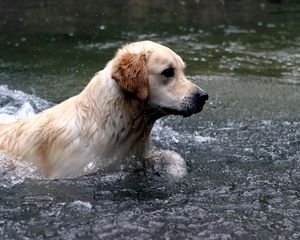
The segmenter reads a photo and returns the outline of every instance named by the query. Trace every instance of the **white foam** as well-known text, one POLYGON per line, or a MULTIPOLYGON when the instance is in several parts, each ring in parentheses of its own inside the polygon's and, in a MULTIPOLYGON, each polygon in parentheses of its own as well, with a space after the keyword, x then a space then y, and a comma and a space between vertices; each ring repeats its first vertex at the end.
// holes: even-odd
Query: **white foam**
POLYGON ((187 132, 179 132, 164 123, 165 120, 158 120, 154 126, 152 133, 152 137, 154 141, 161 142, 165 145, 169 146, 178 143, 189 144, 193 143, 197 144, 202 143, 207 143, 213 141, 217 140, 216 139, 208 136, 203 136, 200 132, 196 131, 192 134, 187 132))
POLYGON ((21 183, 27 178, 33 178, 37 179, 41 177, 38 173, 37 168, 26 162, 11 158, 6 155, 2 153, 0 153, 0 187, 3 187, 8 188, 21 183))
POLYGON ((0 113, 0 124, 4 124, 11 123, 17 121, 16 117, 15 116, 3 113, 0 113))
POLYGON ((207 137, 199 135, 195 135, 194 137, 194 141, 197 143, 202 143, 214 141, 217 139, 211 137, 207 137))
POLYGON ((9 121, 15 121, 19 119, 29 117, 40 111, 45 109, 52 105, 51 103, 36 96, 22 92, 23 91, 9 89, 6 85, 0 85, 0 123, 5 123, 9 121))
POLYGON ((29 102, 25 102, 21 107, 15 114, 15 115, 17 119, 20 119, 28 117, 35 115, 35 112, 33 108, 29 102))
MULTIPOLYGON (((15 90, 11 90, 6 86, 0 84, 0 124, 2 124, 14 122, 20 119, 32 116, 36 113, 50 106, 50 103, 33 95, 27 94, 21 91, 15 90)), ((17 184, 21 183, 27 178, 39 178, 36 168, 27 162, 11 158, 8 156, 0 152, 0 187, 11 187, 17 184)))
POLYGON ((70 207, 75 208, 79 210, 91 210, 93 206, 90 202, 86 202, 78 200, 75 201, 70 203, 70 207))
POLYGON ((80 44, 76 47, 78 48, 86 50, 95 50, 95 49, 99 50, 103 50, 112 48, 116 48, 124 44, 124 43, 120 41, 115 41, 117 42, 98 43, 82 44, 80 44))
MULTIPOLYGON (((29 102, 25 102, 13 115, 7 114, 5 113, 0 113, 0 124, 3 124, 15 122, 20 119, 21 119, 35 115, 35 112, 32 106, 31 106, 29 102)), ((0 111, 1 112, 1 108, 0 111)))

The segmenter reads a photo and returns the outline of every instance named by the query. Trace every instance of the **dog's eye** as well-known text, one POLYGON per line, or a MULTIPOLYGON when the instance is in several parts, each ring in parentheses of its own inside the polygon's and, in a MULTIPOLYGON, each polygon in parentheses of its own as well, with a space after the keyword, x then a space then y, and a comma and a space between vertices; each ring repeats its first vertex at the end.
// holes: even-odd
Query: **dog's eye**
POLYGON ((175 73, 175 72, 174 68, 170 67, 171 68, 168 68, 163 71, 162 71, 161 75, 162 75, 168 78, 173 77, 174 77, 175 73))

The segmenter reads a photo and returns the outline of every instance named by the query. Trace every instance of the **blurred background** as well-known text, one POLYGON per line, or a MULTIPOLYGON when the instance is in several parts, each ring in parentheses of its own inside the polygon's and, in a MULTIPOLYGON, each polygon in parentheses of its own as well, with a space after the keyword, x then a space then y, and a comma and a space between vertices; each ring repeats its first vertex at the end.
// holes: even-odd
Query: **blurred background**
POLYGON ((126 42, 148 39, 160 42, 169 46, 179 53, 188 64, 187 73, 191 75, 217 75, 224 76, 228 75, 274 77, 279 81, 299 83, 299 45, 300 5, 297 0, 184 0, 167 0, 141 1, 137 0, 123 1, 98 1, 94 0, 82 1, 47 1, 23 0, 16 1, 2 0, 0 4, 0 83, 29 92, 35 92, 40 96, 58 102, 80 91, 95 72, 103 68, 106 62, 113 57, 115 50, 126 42))
POLYGON ((169 179, 159 176, 147 176, 134 174, 125 170, 112 174, 97 174, 76 179, 55 181, 37 180, 25 169, 16 173, 0 175, 0 239, 7 239, 210 239, 299 239, 300 173, 300 1, 296 0, 103 0, 77 1, 73 0, 0 0, 0 120, 9 115, 20 117, 31 115, 60 102, 80 92, 96 72, 102 69, 119 47, 128 42, 144 40, 156 41, 168 46, 180 55, 187 64, 186 76, 207 91, 210 97, 202 112, 189 118, 171 117, 158 121, 153 130, 153 143, 159 148, 176 150, 187 160, 188 175, 181 179, 169 179))

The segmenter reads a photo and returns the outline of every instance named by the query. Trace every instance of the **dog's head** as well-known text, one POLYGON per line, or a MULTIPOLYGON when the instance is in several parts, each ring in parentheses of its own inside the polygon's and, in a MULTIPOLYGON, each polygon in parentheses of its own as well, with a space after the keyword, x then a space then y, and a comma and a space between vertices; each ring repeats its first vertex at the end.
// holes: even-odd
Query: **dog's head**
POLYGON ((116 56, 113 62, 112 77, 124 91, 133 94, 140 101, 144 103, 145 109, 150 111, 158 116, 162 116, 170 114, 188 116, 201 111, 208 97, 207 93, 191 82, 187 80, 184 73, 185 65, 181 58, 178 55, 168 48, 159 44, 149 41, 144 41, 130 44, 125 46, 117 52, 116 56))

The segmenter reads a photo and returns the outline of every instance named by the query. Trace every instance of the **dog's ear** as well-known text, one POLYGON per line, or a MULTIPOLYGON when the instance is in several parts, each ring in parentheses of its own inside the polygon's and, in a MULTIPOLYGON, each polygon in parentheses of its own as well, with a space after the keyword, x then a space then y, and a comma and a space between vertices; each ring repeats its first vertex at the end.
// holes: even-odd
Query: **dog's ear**
POLYGON ((114 60, 115 61, 113 65, 112 74, 112 79, 114 79, 122 89, 130 93, 135 94, 140 101, 144 102, 148 99, 149 93, 149 88, 148 75, 146 65, 146 54, 144 53, 134 54, 127 52, 121 55, 114 60))

